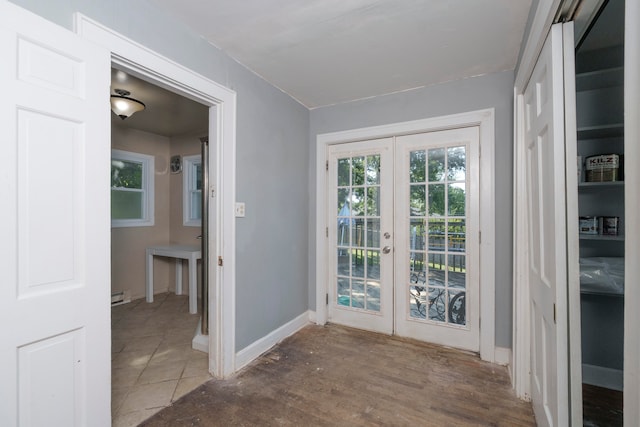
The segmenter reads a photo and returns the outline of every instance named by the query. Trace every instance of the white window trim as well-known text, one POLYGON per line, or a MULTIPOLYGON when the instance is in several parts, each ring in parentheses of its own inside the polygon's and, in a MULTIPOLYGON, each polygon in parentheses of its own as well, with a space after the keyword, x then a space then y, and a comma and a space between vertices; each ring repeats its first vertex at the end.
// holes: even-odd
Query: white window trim
POLYGON ((112 149, 111 154, 111 159, 116 159, 133 162, 142 163, 143 167, 142 175, 143 205, 143 218, 139 219, 111 219, 111 228, 154 226, 154 174, 155 168, 153 156, 144 154, 131 152, 122 150, 112 149))
POLYGON ((183 225, 191 227, 201 227, 201 219, 192 219, 193 217, 191 210, 191 203, 190 194, 194 189, 192 188, 193 180, 193 174, 195 170, 195 166, 202 163, 201 155, 183 156, 183 225))

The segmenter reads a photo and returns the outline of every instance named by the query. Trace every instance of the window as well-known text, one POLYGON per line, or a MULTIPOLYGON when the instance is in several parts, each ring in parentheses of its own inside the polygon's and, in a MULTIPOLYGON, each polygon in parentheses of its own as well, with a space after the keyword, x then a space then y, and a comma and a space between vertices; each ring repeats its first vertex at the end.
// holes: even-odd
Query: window
POLYGON ((185 156, 183 159, 183 224, 186 226, 201 226, 202 194, 202 164, 200 155, 194 155, 192 156, 185 156))
POLYGON ((129 227, 154 226, 154 160, 153 156, 112 149, 111 170, 111 221, 112 227, 129 227))

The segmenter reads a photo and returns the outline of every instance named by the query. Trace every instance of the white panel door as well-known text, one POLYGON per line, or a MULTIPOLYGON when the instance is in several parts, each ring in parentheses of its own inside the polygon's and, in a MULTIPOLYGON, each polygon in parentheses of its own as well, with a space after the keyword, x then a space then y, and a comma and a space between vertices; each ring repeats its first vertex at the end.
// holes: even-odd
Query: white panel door
POLYGON ((329 272, 328 313, 330 321, 358 328, 389 334, 393 332, 393 153, 392 138, 336 145, 329 147, 328 174, 329 178, 328 203, 329 272))
POLYGON ((528 272, 530 288, 531 330, 532 337, 531 362, 532 402, 538 425, 547 426, 568 425, 568 415, 567 278, 566 186, 565 168, 563 62, 562 25, 553 25, 524 94, 527 192, 527 207, 529 222, 528 272))
POLYGON ((456 129, 403 136, 396 138, 395 201, 396 267, 395 271, 396 333, 402 336, 473 351, 479 351, 479 151, 479 127, 456 129))
POLYGON ((0 317, 2 325, 2 345, 0 349, 0 417, 2 426, 59 426, 110 425, 110 385, 109 158, 110 154, 109 97, 110 54, 67 31, 8 2, 0 2, 0 90, 1 144, 3 159, 0 175, 0 237, 0 317))

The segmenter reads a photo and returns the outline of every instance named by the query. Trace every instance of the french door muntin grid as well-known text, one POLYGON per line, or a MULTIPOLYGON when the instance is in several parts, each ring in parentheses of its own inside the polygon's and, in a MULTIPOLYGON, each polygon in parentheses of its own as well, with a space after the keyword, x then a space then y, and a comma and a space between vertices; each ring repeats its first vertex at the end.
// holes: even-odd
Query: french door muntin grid
POLYGON ((466 208, 468 204, 467 152, 468 146, 454 146, 415 150, 409 153, 409 236, 409 284, 408 288, 409 308, 408 319, 460 326, 466 326, 467 311, 466 300, 466 208))
POLYGON ((337 230, 337 283, 336 302, 339 306, 371 312, 380 312, 380 154, 372 154, 338 158, 337 177, 337 201, 336 208, 338 225, 337 230))

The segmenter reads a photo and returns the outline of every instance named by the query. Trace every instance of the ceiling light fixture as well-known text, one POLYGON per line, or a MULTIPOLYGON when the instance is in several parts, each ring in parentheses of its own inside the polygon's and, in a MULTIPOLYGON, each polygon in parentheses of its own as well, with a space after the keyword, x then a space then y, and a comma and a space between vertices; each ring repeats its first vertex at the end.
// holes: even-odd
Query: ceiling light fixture
POLYGON ((122 89, 114 89, 117 95, 111 95, 110 99, 112 111, 123 120, 129 117, 136 112, 144 110, 146 106, 142 102, 132 98, 129 98, 130 92, 122 89))

